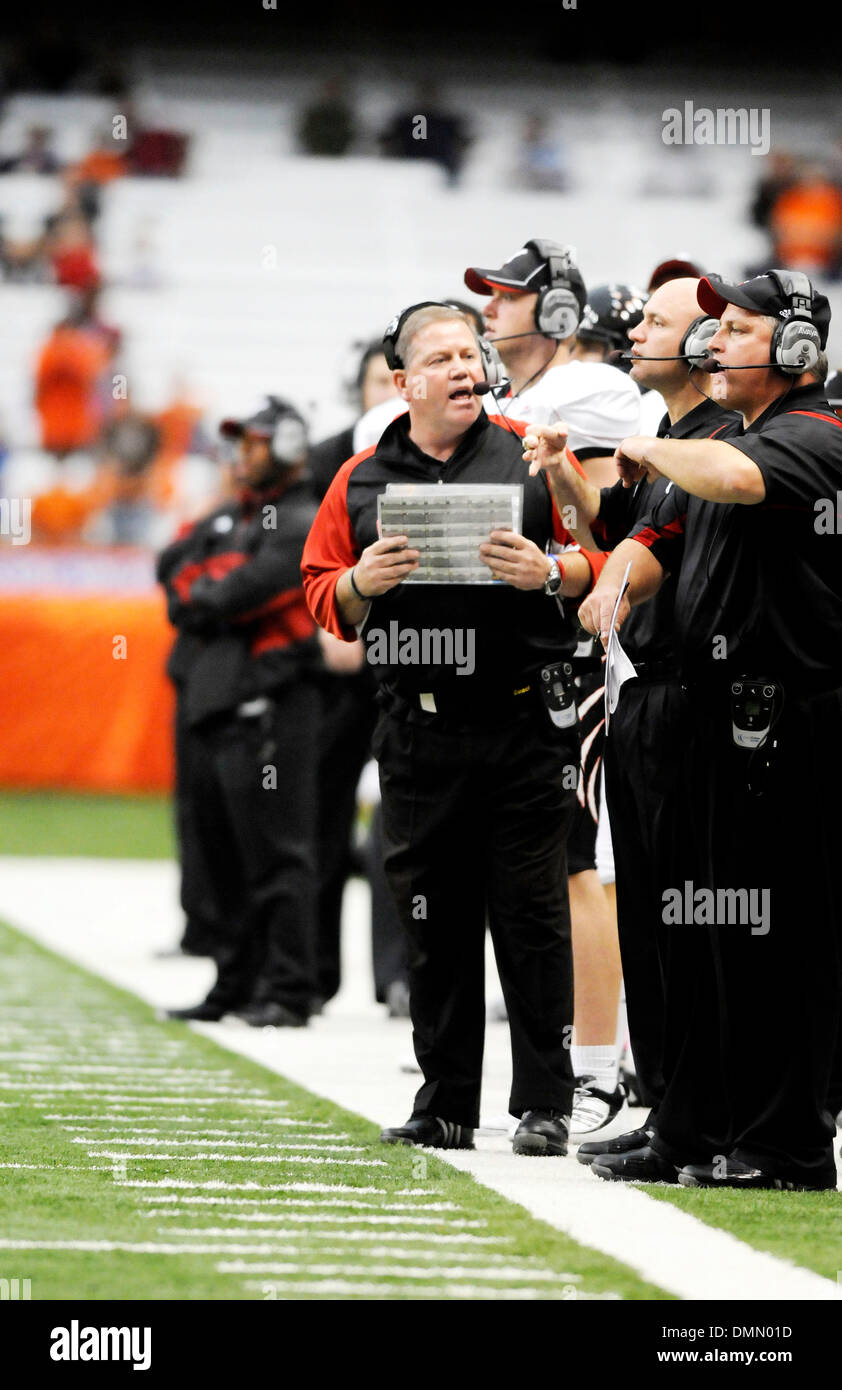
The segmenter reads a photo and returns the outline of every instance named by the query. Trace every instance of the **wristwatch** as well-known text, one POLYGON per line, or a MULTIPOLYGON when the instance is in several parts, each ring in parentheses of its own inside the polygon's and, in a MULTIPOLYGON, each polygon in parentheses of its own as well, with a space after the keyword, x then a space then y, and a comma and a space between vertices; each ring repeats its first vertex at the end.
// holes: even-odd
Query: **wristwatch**
POLYGON ((548 576, 543 586, 543 593, 549 596, 553 596, 557 595, 561 587, 562 581, 562 572, 558 561, 555 556, 549 554, 550 567, 548 576))

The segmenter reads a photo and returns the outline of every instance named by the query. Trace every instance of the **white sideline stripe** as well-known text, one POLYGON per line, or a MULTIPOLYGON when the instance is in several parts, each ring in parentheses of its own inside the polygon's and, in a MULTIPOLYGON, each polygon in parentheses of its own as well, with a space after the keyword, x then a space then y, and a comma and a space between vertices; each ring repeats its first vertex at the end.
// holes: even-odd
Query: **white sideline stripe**
MULTIPOLYGON (((456 1204, 448 1202, 430 1203, 423 1202, 415 1204, 391 1202, 384 1203, 359 1201, 348 1198, 253 1198, 217 1196, 195 1196, 163 1193, 159 1194, 140 1194, 141 1202, 159 1204, 148 1210, 142 1211, 141 1215, 158 1215, 175 1214, 181 1205, 217 1205, 243 1207, 247 1204, 264 1207, 269 1205, 324 1208, 338 1207, 367 1210, 416 1212, 421 1211, 442 1212, 459 1210, 456 1204), (174 1204, 169 1208, 162 1203, 174 1204)), ((242 1219, 248 1219, 245 1212, 242 1219)), ((267 1212, 267 1220, 272 1215, 267 1212)), ((281 1219, 280 1212, 277 1219, 281 1219)))
MULTIPOLYGON (((475 1251, 461 1249, 457 1252, 449 1254, 441 1249, 402 1251, 389 1246, 373 1246, 365 1249, 365 1256, 374 1259, 382 1258, 391 1261, 426 1261, 435 1266, 426 1273, 436 1273, 442 1257, 457 1259, 462 1264, 473 1263, 488 1268, 504 1265, 518 1268, 525 1275, 529 1275, 529 1264, 535 1257, 514 1255, 510 1253, 498 1254, 486 1249, 475 1251)), ((345 1256, 348 1252, 346 1247, 321 1244, 315 1250, 312 1244, 293 1241, 278 1247, 276 1254, 304 1257, 304 1263, 298 1266, 300 1273, 310 1272, 306 1262, 316 1254, 319 1258, 326 1256, 345 1256)), ((551 1271, 556 1279, 569 1283, 581 1283, 583 1276, 577 1273, 551 1271)))
MULTIPOLYGON (((191 1080, 200 1081, 200 1085, 211 1084, 218 1078, 231 1081, 232 1075, 230 1068, 218 1071, 198 1068, 194 1072, 192 1068, 172 1068, 164 1066, 143 1064, 136 1066, 109 1064, 92 1064, 50 1060, 42 1062, 21 1063, 18 1069, 29 1072, 46 1071, 75 1071, 83 1073, 124 1076, 134 1076, 142 1069, 144 1075, 152 1075, 159 1074, 168 1078, 171 1083, 177 1083, 182 1077, 185 1084, 190 1084, 191 1080)), ((1 1081, 6 1073, 0 1073, 1 1081)))
MULTIPOLYGON (((424 1298, 447 1300, 519 1301, 546 1298, 549 1291, 546 1287, 513 1288, 498 1290, 491 1287, 465 1284, 421 1285, 381 1281, 352 1281, 326 1279, 322 1281, 273 1281, 271 1288, 274 1293, 282 1292, 381 1298, 387 1294, 410 1294, 413 1300, 424 1298)), ((275 1265, 243 1264, 241 1270, 226 1263, 219 1263, 217 1270, 224 1273, 243 1273, 250 1271, 273 1273, 275 1265)), ((245 1287, 266 1292, 262 1284, 247 1280, 245 1287)), ((577 1297, 581 1300, 586 1295, 579 1293, 577 1297)))
MULTIPOLYGON (((283 1184, 263 1184, 255 1182, 229 1182, 217 1179, 196 1182, 187 1180, 166 1178, 157 1180, 120 1180, 117 1185, 122 1187, 154 1189, 187 1189, 193 1191, 207 1190, 232 1191, 255 1191, 265 1193, 306 1191, 324 1193, 349 1192, 355 1194, 387 1195, 389 1190, 373 1186, 359 1187, 343 1184, 326 1184, 315 1182, 299 1181, 283 1184)), ((431 1190, 421 1190, 423 1195, 433 1195, 431 1190)), ((144 1200, 154 1200, 151 1196, 144 1200)))
POLYGON ((87 1155, 93 1158, 112 1158, 129 1160, 169 1160, 183 1162, 218 1161, 245 1163, 277 1163, 372 1167, 373 1166, 387 1166, 385 1161, 376 1159, 366 1160, 351 1158, 344 1159, 318 1156, 314 1157, 294 1154, 244 1155, 215 1152, 201 1152, 194 1154, 182 1154, 153 1152, 139 1153, 127 1153, 111 1150, 99 1152, 92 1150, 87 1155))
MULTIPOLYGON (((218 1139, 211 1141, 216 1148, 231 1147, 246 1149, 299 1150, 307 1150, 312 1148, 314 1143, 318 1144, 320 1149, 329 1153, 361 1153, 366 1151, 366 1146, 340 1143, 321 1143, 321 1136, 315 1136, 310 1142, 260 1142, 249 1140, 243 1141, 239 1139, 218 1139)), ((150 1148, 166 1146, 200 1148, 207 1147, 208 1138, 183 1140, 172 1137, 160 1138, 146 1138, 142 1141, 150 1148)), ((137 1144, 139 1136, 125 1139, 112 1136, 96 1139, 86 1136, 73 1138, 70 1142, 74 1144, 106 1144, 130 1146, 137 1144)))
MULTIPOLYGON (((112 1093, 117 1089, 108 1082, 98 1083, 98 1091, 103 1093, 110 1099, 132 1099, 146 1103, 161 1103, 184 1104, 186 1099, 196 1103, 190 1093, 190 1084, 186 1082, 182 1088, 169 1086, 160 1093, 160 1087, 138 1084, 132 1088, 136 1095, 123 1094, 116 1096, 112 1093), (170 1097, 165 1094, 167 1090, 174 1092, 170 1097)), ((38 1096, 70 1092, 90 1092, 90 1086, 78 1081, 51 1083, 36 1081, 7 1080, 0 1076, 0 1090, 27 1090, 38 1096)), ((216 1095, 207 1099, 206 1103, 225 1104, 229 1103, 256 1104, 261 1102, 240 1098, 240 1093, 234 1088, 219 1087, 216 1095)))
POLYGON ((51 1171, 81 1171, 90 1172, 91 1168, 87 1165, 61 1164, 55 1163, 35 1163, 1 1162, 0 1169, 21 1169, 51 1171))

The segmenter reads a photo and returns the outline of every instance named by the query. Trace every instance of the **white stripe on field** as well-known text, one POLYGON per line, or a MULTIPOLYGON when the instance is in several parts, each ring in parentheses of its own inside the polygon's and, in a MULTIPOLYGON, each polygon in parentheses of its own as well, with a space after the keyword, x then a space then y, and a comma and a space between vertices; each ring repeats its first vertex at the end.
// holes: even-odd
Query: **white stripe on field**
MULTIPOLYGON (((322 1136, 315 1136, 308 1142, 258 1141, 234 1139, 218 1139, 211 1141, 215 1148, 231 1147, 241 1149, 271 1149, 277 1151, 296 1150, 310 1150, 316 1143, 320 1150, 329 1153, 361 1153, 366 1151, 366 1146, 341 1143, 322 1142, 322 1136)), ((162 1147, 202 1148, 207 1146, 209 1138, 182 1140, 171 1136, 162 1139, 148 1138, 142 1140, 149 1148, 162 1147)), ((136 1138, 124 1138, 112 1136, 95 1139, 89 1136, 72 1138, 70 1143, 85 1145, 111 1144, 117 1146, 131 1146, 136 1144, 142 1132, 136 1138)))
POLYGON ((99 1152, 94 1150, 88 1152, 88 1156, 94 1158, 114 1158, 128 1161, 137 1160, 169 1160, 183 1162, 218 1161, 244 1163, 279 1163, 370 1167, 375 1166, 387 1166, 385 1161, 376 1159, 364 1160, 353 1158, 343 1159, 330 1157, 276 1154, 262 1156, 250 1155, 239 1155, 216 1152, 190 1154, 158 1153, 153 1152, 139 1153, 124 1153, 114 1150, 99 1152))
MULTIPOLYGON (((122 1180, 117 1184, 122 1187, 154 1189, 187 1189, 193 1191, 208 1190, 275 1192, 311 1192, 326 1193, 349 1192, 355 1194, 365 1194, 387 1195, 388 1189, 370 1186, 360 1187, 343 1184, 325 1184, 316 1182, 298 1181, 281 1184, 263 1184, 249 1181, 238 1183, 216 1179, 203 1181, 165 1178, 156 1180, 122 1180)), ((433 1195, 430 1189, 419 1189, 421 1195, 433 1195)))
MULTIPOLYGON (((485 1301, 521 1301, 546 1298, 550 1291, 545 1287, 514 1288, 498 1290, 485 1286, 455 1284, 429 1285, 401 1284, 393 1282, 326 1280, 320 1281, 273 1281, 269 1287, 274 1296, 277 1292, 381 1299, 386 1295, 408 1294, 413 1299, 485 1301)), ((232 1269, 225 1263, 217 1266, 218 1272, 231 1273, 258 1271, 272 1273, 274 1265, 244 1265, 242 1270, 232 1269)), ((266 1298, 267 1288, 262 1284, 248 1281, 245 1286, 257 1288, 266 1298)), ((587 1296, 582 1293, 577 1293, 578 1300, 587 1296)), ((603 1295, 612 1298, 619 1295, 603 1295)))
MULTIPOLYGON (((324 1239, 354 1242, 360 1241, 405 1243, 414 1242, 441 1246, 458 1245, 499 1246, 511 1243, 512 1237, 479 1236, 469 1233, 458 1232, 451 1234, 413 1230, 367 1230, 360 1227, 350 1230, 341 1230, 329 1225, 324 1232, 324 1239)), ((302 1238, 303 1232, 292 1225, 265 1232, 249 1230, 245 1233, 252 1239, 293 1240, 302 1238)), ((313 1240, 321 1239, 321 1230, 318 1226, 305 1232, 313 1240)), ((202 1234, 200 1230, 190 1229, 192 1234, 202 1234)), ((172 1234, 168 1227, 164 1233, 172 1234)))
MULTIPOLYGON (((437 1216, 360 1214, 340 1215, 322 1211, 302 1213, 291 1211, 264 1215, 259 1213, 245 1214, 234 1219, 259 1225, 271 1225, 278 1222, 319 1226, 351 1226, 356 1228, 370 1226, 409 1227, 438 1227, 446 1222, 437 1216)), ((164 1234, 196 1234, 218 1236, 246 1237, 255 1233, 247 1227, 220 1227, 208 1228, 168 1226, 164 1234)), ((474 1230, 487 1228, 487 1222, 481 1219, 451 1218, 446 1221, 448 1228, 460 1230, 474 1230)), ((179 1213, 175 1219, 183 1219, 184 1214, 179 1213)), ((206 1213, 196 1213, 196 1217, 203 1217, 206 1213)))
MULTIPOLYGON (((100 1114, 47 1113, 43 1118, 54 1121, 81 1120, 101 1124, 151 1120, 159 1124, 168 1123, 196 1122, 203 1117, 194 1114, 160 1115, 156 1113, 148 1115, 129 1114, 111 1111, 100 1114)), ((264 1125, 301 1128, 310 1127, 328 1128, 329 1122, 291 1119, 283 1116, 265 1116, 264 1125)), ((229 1133, 232 1128, 253 1123, 255 1116, 232 1118, 226 1121, 226 1129, 181 1130, 186 1134, 194 1133, 217 1134, 229 1133)), ((82 1132, 93 1125, 66 1125, 70 1132, 82 1132)), ((168 1133, 157 1127, 149 1129, 150 1133, 168 1133)), ((238 1132, 259 1134, 265 1132, 259 1130, 238 1132)), ((14 1105, 18 1102, 0 1102, 3 1105, 14 1105)))
MULTIPOLYGON (((304 1272, 308 1275, 321 1275, 325 1277, 364 1275, 429 1280, 432 1273, 445 1279, 462 1280, 467 1278, 518 1281, 529 1280, 551 1284, 562 1284, 566 1282, 563 1277, 548 1269, 539 1267, 531 1269, 508 1265, 495 1268, 446 1266, 434 1271, 429 1268, 390 1263, 384 1265, 308 1264, 305 1271, 296 1263, 282 1264, 275 1265, 275 1272, 281 1275, 293 1275, 304 1272)), ((221 1272, 240 1272, 223 1270, 220 1264, 216 1267, 221 1272)))
MULTIPOLYGON (((140 1194, 140 1200, 149 1203, 167 1203, 174 1204, 170 1209, 174 1214, 181 1206, 194 1204, 207 1205, 220 1205, 242 1207, 248 1203, 261 1207, 269 1205, 327 1208, 334 1207, 345 1207, 353 1209, 409 1212, 426 1211, 445 1212, 458 1210, 456 1204, 448 1202, 430 1203, 363 1202, 345 1198, 252 1198, 217 1196, 195 1196, 176 1194, 140 1194)), ((148 1211, 143 1211, 141 1215, 166 1214, 167 1208, 159 1205, 148 1211)))

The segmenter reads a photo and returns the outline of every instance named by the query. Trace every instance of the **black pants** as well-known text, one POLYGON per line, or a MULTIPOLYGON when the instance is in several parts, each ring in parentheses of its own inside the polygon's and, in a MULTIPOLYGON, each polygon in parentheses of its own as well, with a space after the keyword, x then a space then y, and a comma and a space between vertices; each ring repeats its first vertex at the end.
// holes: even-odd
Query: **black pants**
POLYGON ((834 1172, 831 1141, 835 1130, 827 1104, 837 1039, 842 980, 838 862, 842 833, 839 790, 842 773, 842 690, 803 700, 790 691, 776 732, 780 744, 769 776, 763 776, 760 756, 749 765, 751 755, 732 746, 727 685, 722 693, 695 696, 691 714, 694 731, 685 768, 686 881, 698 888, 742 888, 767 897, 755 901, 757 924, 726 923, 722 909, 714 926, 694 922, 671 926, 666 994, 665 1062, 666 1090, 657 1118, 656 1148, 677 1162, 733 1153, 777 1176, 808 1182, 834 1172))
POLYGON ((196 759, 197 743, 190 735, 183 710, 183 702, 177 688, 174 730, 175 768, 174 807, 176 835, 181 876, 180 901, 185 914, 185 924, 181 942, 183 948, 194 953, 215 956, 224 942, 226 925, 220 906, 214 896, 214 882, 208 866, 202 838, 197 827, 196 782, 197 778, 196 759))
POLYGON ((415 1099, 414 1113, 429 1113, 471 1127, 478 1125, 485 1021, 484 944, 487 915, 510 1022, 513 1072, 509 1109, 515 1117, 537 1107, 570 1113, 574 1086, 569 1047, 573 1015, 573 984, 565 844, 576 805, 575 781, 579 760, 578 732, 558 731, 538 703, 500 727, 489 729, 446 728, 433 714, 416 723, 381 714, 373 746, 380 765, 386 872, 409 938, 409 981, 415 1052, 425 1080, 415 1099))
POLYGON ((372 960, 376 1002, 386 1002, 388 987, 397 981, 407 982, 407 940, 394 898, 388 884, 384 866, 383 821, 382 804, 378 803, 374 810, 366 854, 367 867, 371 893, 372 960))
POLYGON ((375 686, 369 670, 350 676, 326 675, 320 681, 323 703, 323 711, 319 735, 318 808, 318 855, 319 877, 317 908, 316 967, 316 993, 324 1000, 332 998, 339 989, 341 971, 340 956, 341 914, 344 889, 349 874, 351 842, 356 809, 356 791, 362 769, 369 756, 371 737, 376 719, 375 686))
POLYGON ((314 990, 316 747, 319 710, 318 697, 309 682, 302 682, 277 692, 266 715, 251 719, 229 714, 190 731, 197 772, 195 787, 196 823, 203 845, 214 897, 224 910, 229 930, 226 945, 217 957, 218 977, 208 999, 233 1009, 250 1001, 277 1001, 306 1017, 314 990))
POLYGON ((617 709, 611 717, 604 755, 605 781, 615 863, 618 924, 630 1042, 641 1096, 654 1115, 663 1095, 664 980, 669 933, 662 922, 663 890, 677 882, 677 848, 681 831, 682 762, 687 734, 686 701, 678 681, 648 683, 637 680, 624 684, 617 709))

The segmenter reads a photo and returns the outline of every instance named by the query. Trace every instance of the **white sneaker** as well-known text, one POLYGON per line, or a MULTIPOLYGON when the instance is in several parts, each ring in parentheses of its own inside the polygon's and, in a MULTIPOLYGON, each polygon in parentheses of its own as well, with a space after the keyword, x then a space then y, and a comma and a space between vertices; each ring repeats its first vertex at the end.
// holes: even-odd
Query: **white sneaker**
POLYGON ((626 1110, 626 1089, 620 1082, 612 1094, 596 1088, 594 1084, 595 1078, 591 1076, 577 1077, 570 1126, 570 1139, 575 1143, 604 1130, 626 1110))

